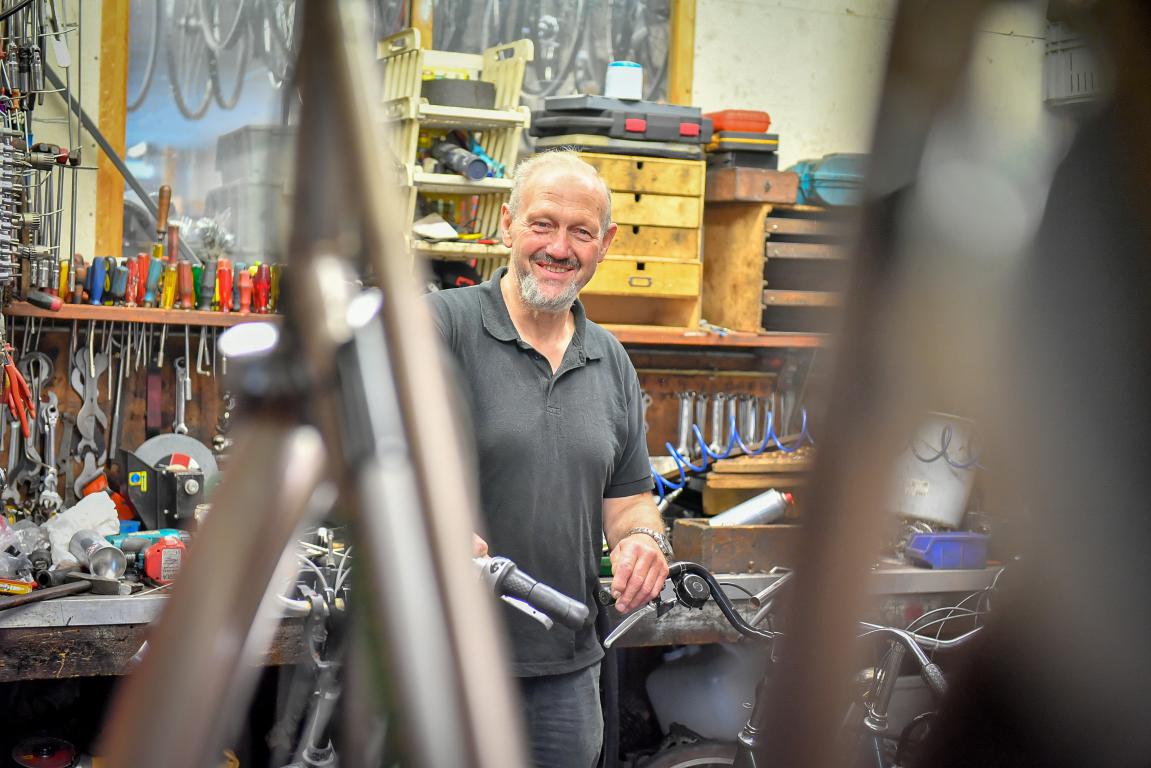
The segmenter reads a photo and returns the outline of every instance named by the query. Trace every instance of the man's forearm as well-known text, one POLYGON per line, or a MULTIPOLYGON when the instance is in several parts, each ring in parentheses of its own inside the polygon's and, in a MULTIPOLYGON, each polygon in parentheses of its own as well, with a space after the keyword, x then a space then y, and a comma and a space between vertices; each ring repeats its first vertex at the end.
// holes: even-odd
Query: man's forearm
POLYGON ((611 504, 605 504, 604 515, 604 532, 610 549, 614 549, 621 539, 632 529, 646 527, 662 532, 663 524, 661 515, 650 493, 633 498, 630 503, 617 509, 611 509, 611 504))

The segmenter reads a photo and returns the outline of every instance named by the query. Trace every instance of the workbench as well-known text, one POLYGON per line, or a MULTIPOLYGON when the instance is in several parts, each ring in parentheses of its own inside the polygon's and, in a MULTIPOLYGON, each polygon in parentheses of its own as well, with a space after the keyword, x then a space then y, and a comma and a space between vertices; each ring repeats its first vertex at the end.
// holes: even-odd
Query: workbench
MULTIPOLYGON (((881 565, 868 574, 868 592, 874 598, 858 618, 903 627, 911 617, 936 608, 955 605, 966 596, 990 586, 1000 568, 995 567, 978 570, 933 570, 900 565, 881 565)), ((653 613, 641 620, 619 639, 615 647, 631 647, 734 642, 742 637, 732 628, 712 600, 701 609, 693 610, 678 606, 658 620, 653 613)), ((756 613, 748 597, 740 588, 754 594, 771 584, 776 577, 765 573, 749 574, 718 574, 714 576, 722 583, 737 585, 724 589, 738 611, 746 620, 756 613)))
MULTIPOLYGON (((159 615, 168 598, 162 594, 141 594, 130 596, 103 596, 81 595, 26 605, 0 612, 0 683, 24 680, 120 675, 128 671, 131 659, 146 639, 149 626, 159 615)), ((307 659, 304 637, 304 617, 281 617, 264 663, 268 665, 293 664, 307 659)))
MULTIPOLYGON (((0 682, 23 680, 120 675, 128 671, 131 659, 147 637, 148 625, 158 617, 168 598, 161 593, 130 596, 73 596, 0 611, 0 682)), ((863 618, 903 625, 909 610, 918 612, 959 602, 961 597, 989 586, 999 568, 979 570, 931 570, 902 566, 884 566, 869 573, 869 592, 877 598, 869 615, 863 618)), ((700 611, 678 607, 661 619, 650 616, 637 623, 618 643, 623 647, 729 642, 740 639, 711 601, 700 611)), ((306 660, 303 617, 282 617, 264 663, 268 665, 294 664, 306 660)), ((719 581, 737 585, 752 593, 762 590, 777 577, 764 574, 716 574, 719 581)), ((730 587, 727 592, 745 618, 755 613, 745 593, 730 587)))

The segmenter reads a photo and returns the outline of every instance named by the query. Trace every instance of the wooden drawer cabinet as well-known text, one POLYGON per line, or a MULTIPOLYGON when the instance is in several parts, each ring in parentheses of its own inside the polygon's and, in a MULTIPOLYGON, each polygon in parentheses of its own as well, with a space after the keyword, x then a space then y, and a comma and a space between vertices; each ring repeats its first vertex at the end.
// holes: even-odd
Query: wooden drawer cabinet
POLYGON ((583 293, 589 294, 670 298, 693 297, 699 295, 702 265, 698 263, 657 260, 638 260, 619 257, 607 257, 597 268, 595 276, 584 289, 583 293))
POLYGON ((600 323, 696 327, 700 317, 700 294, 703 272, 701 258, 703 203, 706 176, 705 162, 634 156, 581 153, 581 157, 596 167, 612 192, 612 218, 619 227, 606 259, 580 295, 590 318, 600 323))
POLYGON ((702 222, 703 200, 699 197, 691 197, 646 193, 617 192, 612 191, 612 219, 620 224, 643 225, 683 228, 699 228, 702 222))
POLYGON ((612 191, 621 191, 702 197, 704 191, 705 163, 701 161, 665 159, 645 157, 594 154, 582 154, 583 158, 597 169, 612 191))
POLYGON ((636 257, 656 257, 687 261, 698 261, 700 252, 700 230, 693 228, 679 228, 656 226, 642 226, 630 224, 619 224, 618 230, 609 252, 612 255, 636 257))

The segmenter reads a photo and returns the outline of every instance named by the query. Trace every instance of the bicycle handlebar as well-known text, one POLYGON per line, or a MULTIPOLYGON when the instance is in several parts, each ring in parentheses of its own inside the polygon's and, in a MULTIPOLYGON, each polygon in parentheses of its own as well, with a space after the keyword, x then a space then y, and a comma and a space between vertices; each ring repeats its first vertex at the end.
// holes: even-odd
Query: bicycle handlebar
POLYGON ((584 603, 572 598, 537 580, 517 567, 513 561, 503 557, 478 557, 473 559, 480 570, 485 581, 497 596, 504 596, 519 600, 550 618, 574 630, 579 630, 586 625, 589 615, 589 609, 584 603))

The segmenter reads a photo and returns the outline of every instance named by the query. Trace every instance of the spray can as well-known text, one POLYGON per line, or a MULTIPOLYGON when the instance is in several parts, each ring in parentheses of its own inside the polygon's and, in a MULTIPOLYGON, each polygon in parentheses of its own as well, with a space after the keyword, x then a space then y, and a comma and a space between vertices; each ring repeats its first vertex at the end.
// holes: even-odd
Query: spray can
POLYGON ((718 526, 759 525, 772 523, 782 518, 787 509, 793 502, 792 494, 779 492, 773 489, 758 495, 710 519, 709 526, 718 526))

